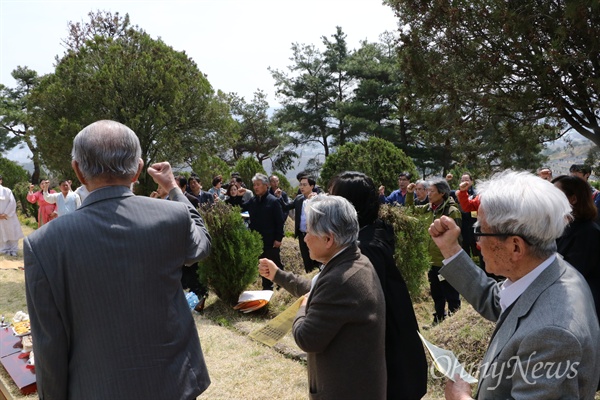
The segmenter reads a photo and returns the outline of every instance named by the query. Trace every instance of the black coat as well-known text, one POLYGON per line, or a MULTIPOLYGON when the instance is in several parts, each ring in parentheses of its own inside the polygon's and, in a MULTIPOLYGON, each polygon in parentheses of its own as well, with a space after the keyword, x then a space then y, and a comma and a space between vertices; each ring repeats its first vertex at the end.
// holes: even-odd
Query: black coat
POLYGON ((405 282, 393 259, 395 240, 393 229, 378 219, 373 224, 363 227, 359 234, 359 247, 361 251, 372 263, 380 280, 386 303, 386 359, 388 379, 387 384, 387 399, 420 399, 427 393, 427 364, 424 349, 421 341, 417 334, 418 326, 410 296, 405 282))
POLYGON ((600 319, 600 227, 593 221, 583 221, 575 220, 568 225, 561 237, 557 239, 557 252, 562 255, 564 259, 581 273, 590 287, 595 303, 597 313, 600 319))
POLYGON ((260 233, 263 238, 263 249, 272 248, 274 241, 282 241, 284 234, 284 224, 283 215, 280 202, 276 197, 268 193, 262 196, 255 196, 246 202, 242 204, 242 211, 249 211, 250 219, 249 228, 260 233))

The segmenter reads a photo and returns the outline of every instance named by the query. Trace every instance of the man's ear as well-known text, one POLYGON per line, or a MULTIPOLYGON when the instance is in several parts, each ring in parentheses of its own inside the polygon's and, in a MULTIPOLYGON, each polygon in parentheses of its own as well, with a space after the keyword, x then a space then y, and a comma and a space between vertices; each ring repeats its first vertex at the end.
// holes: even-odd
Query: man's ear
POLYGON ((326 244, 326 248, 330 249, 329 248, 333 247, 334 243, 333 236, 332 234, 329 234, 325 236, 326 244))
POLYGON ((509 246, 511 246, 511 261, 519 261, 523 259, 527 255, 528 251, 527 245, 523 238, 518 236, 514 236, 509 239, 509 246))
POLYGON ((143 169, 144 165, 144 161, 140 158, 138 161, 138 169, 135 175, 132 179, 131 182, 136 182, 138 179, 143 169))
POLYGON ((81 184, 85 185, 87 184, 86 180, 83 175, 80 169, 79 168, 77 161, 73 160, 72 160, 71 164, 74 171, 75 172, 78 179, 81 183, 81 184))

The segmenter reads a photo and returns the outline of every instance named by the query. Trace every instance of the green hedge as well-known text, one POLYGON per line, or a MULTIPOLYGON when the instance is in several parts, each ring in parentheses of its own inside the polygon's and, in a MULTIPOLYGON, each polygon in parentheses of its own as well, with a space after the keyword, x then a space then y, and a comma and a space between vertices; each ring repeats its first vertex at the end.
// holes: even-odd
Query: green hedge
POLYGON ((429 270, 430 264, 428 249, 427 245, 429 239, 427 231, 422 221, 410 215, 406 214, 406 208, 392 205, 381 205, 379 216, 382 220, 393 226, 396 237, 396 243, 394 257, 398 268, 401 272, 406 283, 410 294, 413 299, 419 296, 426 281, 426 276, 425 272, 429 270))
POLYGON ((258 278, 258 258, 262 252, 263 245, 260 234, 249 230, 245 225, 241 216, 239 207, 232 207, 223 202, 217 202, 211 207, 200 210, 212 239, 212 244, 210 256, 199 263, 199 277, 200 281, 210 287, 219 298, 225 302, 231 304, 236 304, 240 294, 258 278))

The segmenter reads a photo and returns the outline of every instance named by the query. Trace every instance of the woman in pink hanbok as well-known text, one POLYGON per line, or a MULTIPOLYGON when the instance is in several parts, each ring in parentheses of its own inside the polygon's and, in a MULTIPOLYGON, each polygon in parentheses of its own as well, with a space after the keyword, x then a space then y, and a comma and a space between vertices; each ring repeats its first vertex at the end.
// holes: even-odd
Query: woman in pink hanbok
MULTIPOLYGON (((49 184, 49 180, 42 180, 40 183, 40 189, 42 190, 33 193, 34 185, 30 185, 30 189, 28 194, 27 199, 30 203, 38 205, 38 228, 50 221, 56 217, 56 204, 52 204, 45 201, 43 197, 43 191, 48 188, 49 184)), ((53 190, 50 190, 49 193, 57 193, 53 190)))

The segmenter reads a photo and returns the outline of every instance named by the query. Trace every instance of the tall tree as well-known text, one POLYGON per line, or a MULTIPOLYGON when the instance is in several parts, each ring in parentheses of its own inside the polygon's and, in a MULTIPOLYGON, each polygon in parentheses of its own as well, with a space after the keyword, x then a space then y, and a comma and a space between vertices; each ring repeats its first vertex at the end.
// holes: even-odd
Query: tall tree
POLYGON ((349 141, 351 129, 346 122, 342 106, 348 100, 351 93, 352 78, 347 74, 345 63, 350 55, 346 43, 346 36, 339 26, 331 40, 324 36, 321 39, 326 50, 321 51, 314 45, 292 44, 292 64, 288 68, 289 74, 278 70, 270 69, 277 88, 277 94, 284 106, 276 114, 277 121, 284 130, 297 133, 301 144, 319 144, 323 147, 325 156, 330 154, 331 148, 349 141))
MULTIPOLYGON (((35 110, 36 129, 44 134, 38 134, 37 139, 41 154, 48 165, 64 174, 70 176, 69 155, 72 139, 78 131, 88 124, 100 119, 112 119, 126 124, 136 132, 140 141, 143 160, 147 165, 159 160, 168 160, 175 164, 181 163, 189 156, 191 143, 200 141, 230 117, 217 99, 206 77, 185 53, 176 51, 159 39, 153 39, 144 30, 130 27, 128 16, 115 18, 106 13, 102 32, 121 32, 117 35, 96 35, 84 41, 70 37, 66 42, 75 43, 57 63, 55 72, 45 77, 31 95, 35 110)), ((92 25, 99 23, 98 16, 91 13, 92 25)), ((144 173, 140 179, 142 184, 150 183, 144 173)), ((71 34, 80 31, 71 29, 71 34)))
POLYGON ((248 102, 242 97, 232 93, 230 100, 230 106, 233 117, 237 122, 237 140, 233 147, 234 158, 238 159, 245 154, 252 154, 262 166, 265 160, 271 160, 275 168, 285 173, 298 155, 293 151, 294 141, 290 135, 280 130, 268 115, 269 107, 266 94, 258 89, 254 94, 252 101, 248 102))
POLYGON ((600 78, 600 3, 588 0, 526 1, 483 0, 433 1, 407 0, 386 0, 396 11, 402 31, 401 40, 415 79, 441 81, 447 81, 446 71, 440 71, 439 65, 428 62, 437 59, 444 65, 450 62, 460 68, 466 84, 479 88, 479 105, 497 116, 507 113, 513 120, 535 125, 530 121, 561 118, 578 132, 595 143, 600 145, 600 115, 599 110, 600 78))
POLYGON ((39 182, 41 163, 35 136, 35 130, 31 120, 31 109, 28 103, 31 92, 39 82, 39 78, 37 72, 25 67, 18 66, 11 74, 16 81, 17 87, 12 89, 0 84, 0 148, 3 152, 14 147, 19 143, 24 142, 33 155, 33 161, 34 169, 32 177, 32 182, 39 182))

